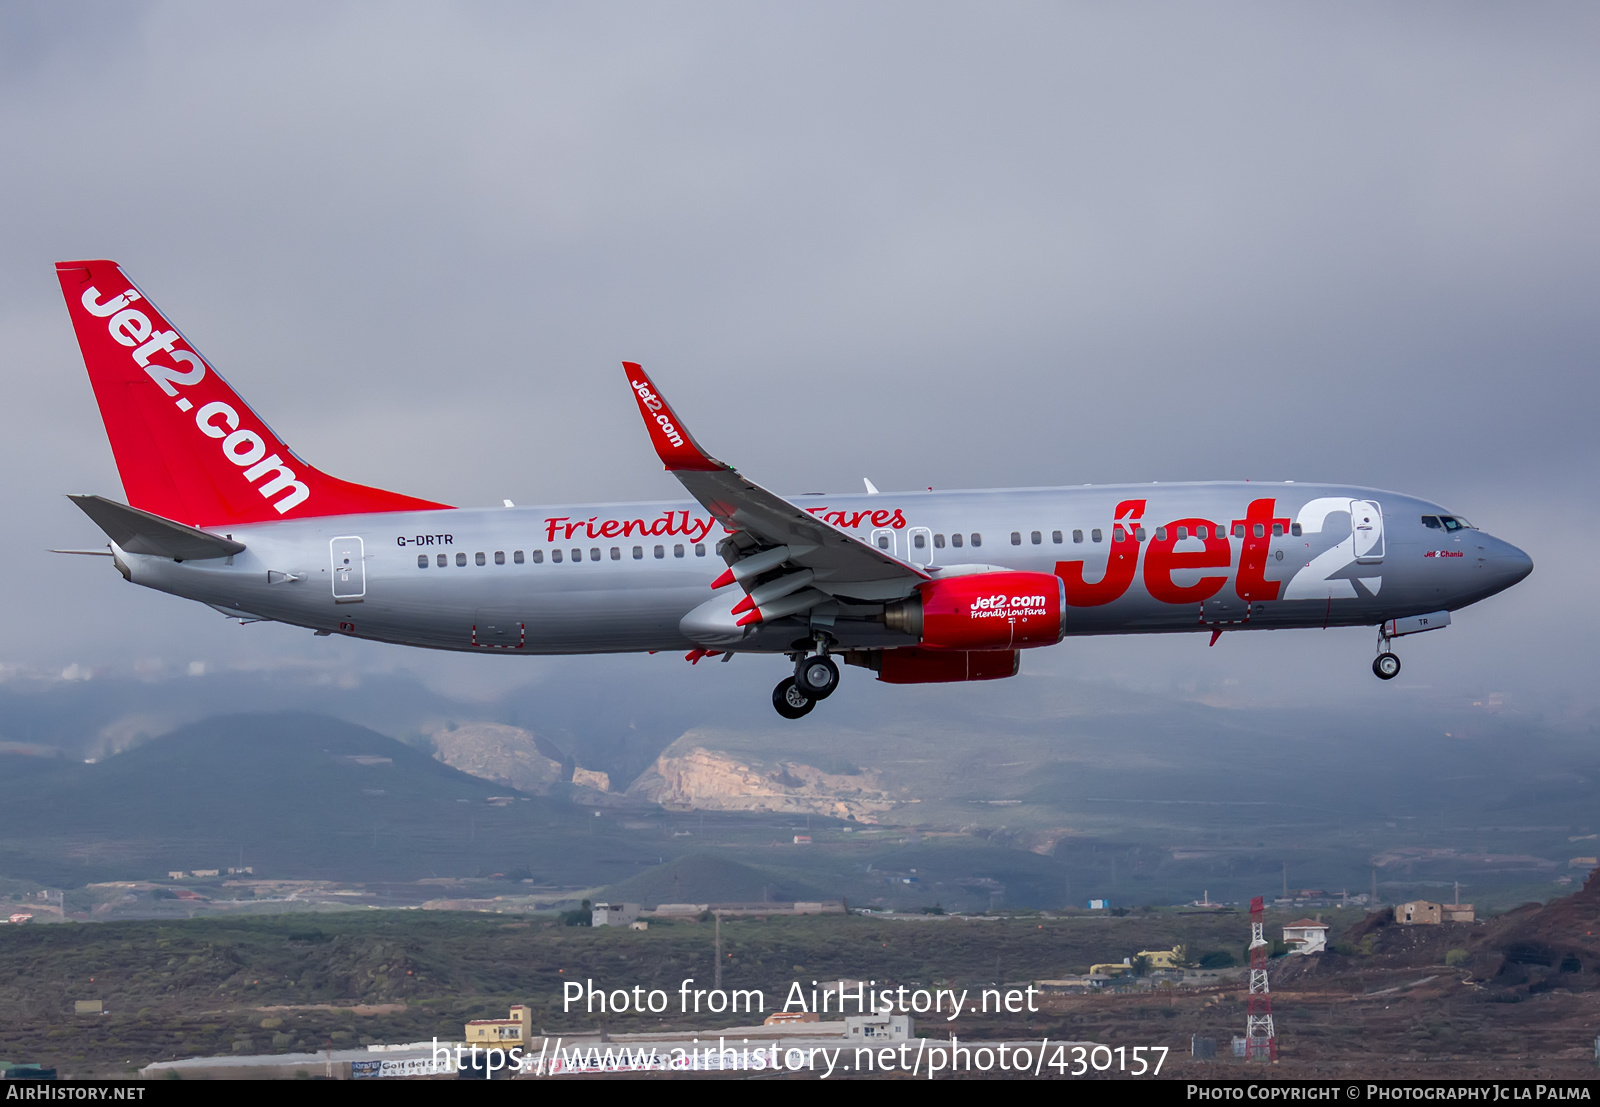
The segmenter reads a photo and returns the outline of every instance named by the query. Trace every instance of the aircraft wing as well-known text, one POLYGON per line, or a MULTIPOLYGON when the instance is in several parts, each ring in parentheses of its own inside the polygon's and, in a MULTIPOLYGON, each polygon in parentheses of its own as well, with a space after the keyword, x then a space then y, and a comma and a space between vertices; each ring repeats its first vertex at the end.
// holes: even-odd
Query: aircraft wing
POLYGON ((736 574, 740 559, 786 546, 789 555, 775 564, 814 571, 813 588, 845 598, 879 601, 907 596, 919 582, 931 579, 925 572, 859 539, 748 480, 731 467, 707 454, 690 434, 639 364, 624 363, 629 382, 654 446, 663 463, 720 524, 736 533, 734 545, 718 547, 736 574))

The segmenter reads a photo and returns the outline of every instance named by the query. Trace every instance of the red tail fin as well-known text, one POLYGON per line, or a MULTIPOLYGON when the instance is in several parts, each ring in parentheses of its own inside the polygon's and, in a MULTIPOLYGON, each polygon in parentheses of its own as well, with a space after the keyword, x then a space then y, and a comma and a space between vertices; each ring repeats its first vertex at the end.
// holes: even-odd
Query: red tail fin
POLYGON ((345 514, 444 508, 449 506, 351 483, 326 475, 295 456, 111 260, 92 260, 57 263, 59 278, 128 500, 133 506, 195 527, 345 514))

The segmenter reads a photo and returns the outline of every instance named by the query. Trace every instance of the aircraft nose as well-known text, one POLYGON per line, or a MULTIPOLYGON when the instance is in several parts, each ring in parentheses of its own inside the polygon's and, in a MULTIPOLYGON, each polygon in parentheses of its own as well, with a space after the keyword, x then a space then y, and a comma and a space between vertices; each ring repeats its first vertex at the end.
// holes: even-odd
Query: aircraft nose
POLYGON ((1526 578, 1533 571, 1533 563, 1531 557, 1521 549, 1503 540, 1494 539, 1490 560, 1491 570, 1495 575, 1497 585, 1501 588, 1507 588, 1526 578))

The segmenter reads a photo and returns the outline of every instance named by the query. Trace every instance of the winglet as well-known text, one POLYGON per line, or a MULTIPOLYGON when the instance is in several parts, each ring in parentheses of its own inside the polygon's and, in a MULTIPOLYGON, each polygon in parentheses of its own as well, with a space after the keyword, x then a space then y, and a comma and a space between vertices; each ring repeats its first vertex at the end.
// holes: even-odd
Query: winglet
POLYGON ((625 370, 654 447, 668 471, 723 471, 726 466, 707 455, 685 428, 638 363, 623 362, 625 370))

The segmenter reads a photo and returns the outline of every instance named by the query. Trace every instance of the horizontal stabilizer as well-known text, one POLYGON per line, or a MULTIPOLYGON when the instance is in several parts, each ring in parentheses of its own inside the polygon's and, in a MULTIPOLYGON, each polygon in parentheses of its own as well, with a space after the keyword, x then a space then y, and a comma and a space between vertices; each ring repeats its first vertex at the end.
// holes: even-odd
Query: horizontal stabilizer
POLYGON ((97 495, 78 494, 68 497, 94 521, 118 547, 130 553, 155 555, 181 561, 224 557, 241 552, 246 548, 243 544, 97 495))

